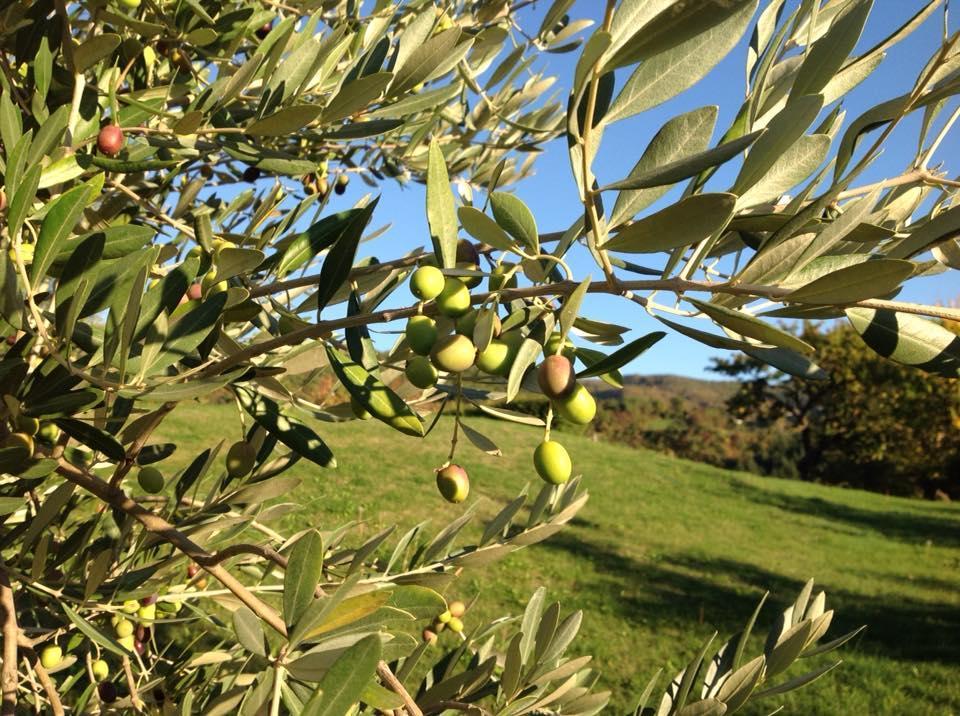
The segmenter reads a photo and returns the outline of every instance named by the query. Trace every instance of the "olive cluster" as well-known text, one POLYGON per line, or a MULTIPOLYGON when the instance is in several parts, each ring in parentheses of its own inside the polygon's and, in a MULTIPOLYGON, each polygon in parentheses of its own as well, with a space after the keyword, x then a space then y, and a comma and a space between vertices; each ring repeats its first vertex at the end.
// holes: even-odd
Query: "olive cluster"
MULTIPOLYGON (((131 599, 125 601, 122 606, 121 611, 113 615, 111 621, 118 643, 128 651, 135 651, 141 655, 145 653, 147 644, 151 636, 151 629, 154 621, 157 617, 157 595, 150 595, 139 600, 131 599)), ((178 606, 180 602, 170 602, 178 606)))
MULTIPOLYGON (((319 195, 321 199, 325 199, 329 194, 331 185, 328 176, 328 165, 327 161, 323 161, 318 164, 317 172, 305 175, 302 179, 302 183, 304 190, 307 194, 315 194, 319 195)), ((349 181, 349 175, 345 173, 339 173, 333 181, 333 190, 336 195, 343 195, 346 191, 349 181)))
MULTIPOLYGON (((111 607, 110 621, 117 643, 127 651, 142 656, 147 653, 158 615, 158 603, 167 613, 176 614, 181 609, 182 601, 175 599, 159 602, 157 595, 153 594, 137 599, 127 599, 120 606, 111 607)), ((118 699, 118 688, 111 680, 111 666, 103 657, 89 660, 89 671, 97 686, 98 695, 103 702, 109 704, 118 699)), ((54 643, 44 646, 39 655, 40 663, 46 670, 54 670, 64 665, 64 651, 60 645, 54 643)), ((154 700, 163 701, 163 691, 158 689, 153 692, 154 700)))
POLYGON ((464 624, 463 620, 466 610, 466 605, 461 601, 453 601, 448 604, 448 608, 436 617, 434 623, 423 631, 422 637, 425 643, 432 644, 436 643, 439 633, 446 629, 456 634, 462 633, 464 629, 464 624))
MULTIPOLYGON (((442 372, 458 376, 471 368, 502 378, 508 376, 524 339, 520 329, 503 331, 499 316, 493 314, 492 336, 482 351, 474 343, 474 332, 480 314, 473 306, 469 289, 479 284, 479 255, 471 243, 462 240, 457 247, 457 267, 474 272, 466 275, 448 276, 435 266, 422 265, 412 273, 409 290, 422 302, 433 301, 438 313, 453 320, 453 333, 442 335, 436 319, 422 313, 412 316, 406 323, 405 340, 413 355, 406 361, 405 376, 410 383, 421 390, 436 386, 442 372)), ((590 392, 577 381, 573 363, 576 348, 558 332, 552 332, 544 343, 545 358, 537 369, 538 384, 543 393, 550 399, 553 411, 566 421, 579 425, 589 424, 596 415, 596 403, 590 392)), ((534 451, 533 462, 538 475, 548 483, 558 485, 569 481, 573 471, 572 460, 563 445, 549 437, 549 426, 545 438, 534 451)), ((463 502, 469 494, 469 476, 461 465, 449 462, 437 471, 437 486, 443 497, 453 503, 463 502)), ((515 266, 500 263, 489 275, 490 291, 516 287, 515 266)))
POLYGON ((55 423, 46 421, 41 422, 36 418, 20 414, 7 419, 6 424, 7 433, 0 442, 0 448, 17 450, 21 460, 26 463, 35 456, 37 442, 51 448, 60 437, 60 430, 55 423))

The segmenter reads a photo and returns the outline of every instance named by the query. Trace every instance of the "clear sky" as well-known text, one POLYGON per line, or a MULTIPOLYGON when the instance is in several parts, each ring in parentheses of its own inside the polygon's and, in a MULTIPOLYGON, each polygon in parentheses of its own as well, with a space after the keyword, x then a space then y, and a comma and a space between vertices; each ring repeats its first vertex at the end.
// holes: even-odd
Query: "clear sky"
MULTIPOLYGON (((706 78, 678 97, 635 118, 618 123, 606 131, 594 169, 602 184, 624 178, 657 130, 671 117, 704 105, 717 104, 721 108, 714 143, 734 117, 745 91, 744 64, 750 32, 706 78)), ((881 67, 844 100, 846 123, 879 102, 907 92, 941 40, 943 15, 939 10, 910 36, 890 50, 881 67)), ((581 212, 563 139, 551 142, 537 160, 535 176, 511 188, 533 209, 541 232, 566 229, 581 212)), ((414 247, 429 244, 424 211, 424 188, 414 183, 403 189, 387 180, 372 226, 393 223, 388 233, 361 247, 361 255, 374 255, 386 260, 414 247)), ((714 378, 706 369, 710 357, 721 353, 682 336, 668 332, 668 336, 624 371, 649 374, 667 373, 714 378)), ((915 154, 922 112, 913 113, 892 135, 884 154, 856 182, 857 186, 901 173, 915 154)), ((629 301, 593 295, 584 303, 584 315, 635 328, 626 338, 630 340, 662 326, 629 301)), ((923 0, 875 0, 874 8, 855 52, 871 47, 927 3, 923 0)), ((899 297, 905 301, 946 302, 960 295, 954 271, 940 276, 914 281, 899 297)), ((563 102, 579 51, 560 55, 543 53, 538 68, 557 76, 563 102)), ((940 147, 935 164, 942 161, 954 176, 960 172, 960 130, 955 130, 940 147)), ((578 277, 603 275, 584 249, 573 249, 572 267, 578 277)), ((550 1, 540 0, 520 13, 523 26, 534 33, 550 1)), ((572 18, 591 17, 598 21, 603 5, 602 0, 580 0, 570 13, 572 18)), ((346 195, 330 203, 334 209, 345 208, 369 190, 358 181, 351 184, 346 195)), ((716 191, 726 189, 735 174, 735 161, 710 182, 716 191)), ((674 201, 680 190, 676 188, 650 210, 655 210, 674 201)), ((390 298, 391 304, 406 299, 409 295, 399 291, 390 298)), ((618 71, 618 88, 628 75, 628 71, 618 71)), ((787 0, 788 10, 793 8, 799 0, 787 0)), ((950 31, 958 29, 954 17, 950 31)), ((941 115, 948 115, 952 105, 941 115)))

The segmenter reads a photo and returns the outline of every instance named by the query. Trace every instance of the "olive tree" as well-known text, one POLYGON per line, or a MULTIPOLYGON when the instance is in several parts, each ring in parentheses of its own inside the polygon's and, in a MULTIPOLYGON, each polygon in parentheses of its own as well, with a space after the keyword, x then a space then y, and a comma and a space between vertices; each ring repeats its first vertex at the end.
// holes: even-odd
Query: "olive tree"
MULTIPOLYGON (((584 315, 593 293, 609 294, 694 341, 747 354, 794 376, 819 377, 811 345, 773 324, 778 317, 847 319, 870 347, 895 361, 956 378, 960 354, 955 337, 930 318, 958 318, 956 310, 895 301, 904 280, 958 267, 956 186, 933 160, 957 113, 940 115, 960 86, 957 36, 943 37, 910 91, 847 119, 840 100, 882 64, 886 50, 926 21, 938 21, 937 0, 862 54, 854 54, 871 0, 787 3, 773 0, 609 0, 598 25, 568 17, 573 0, 554 0, 537 27, 523 27, 527 2, 298 0, 41 0, 6 4, 0 13, 0 138, 2 145, 0 320, 6 341, 0 356, 0 582, 3 712, 305 713, 596 713, 608 703, 594 666, 573 642, 582 618, 535 592, 523 614, 475 624, 449 590, 459 575, 550 537, 585 507, 588 481, 550 431, 555 414, 586 424, 595 413, 586 378, 618 382, 618 369, 657 343, 663 331, 625 340, 626 328, 584 315), (529 452, 541 489, 524 487, 481 529, 465 532, 475 506, 438 530, 423 524, 362 539, 356 525, 328 525, 280 535, 276 497, 296 492, 288 468, 301 461, 321 475, 337 463, 317 424, 374 417, 404 441, 452 428, 450 453, 422 469, 451 503, 469 499, 469 446, 495 451, 492 441, 459 419, 467 408, 543 429, 529 452), (697 83, 749 33, 747 92, 731 126, 717 129, 718 107, 704 106, 664 123, 625 178, 594 174, 606 127, 633 119, 697 83), (349 208, 328 209, 351 181, 370 185, 424 183, 429 237, 380 260, 357 258, 359 243, 378 234, 376 190, 349 208), (211 445, 177 471, 167 461, 175 447, 152 437, 180 403, 216 394, 235 400, 245 436, 239 443, 211 445), (536 218, 521 197, 535 155, 566 143, 581 202, 536 218), (866 185, 858 180, 903 118, 922 115, 916 154, 900 175, 866 185), (550 93, 555 80, 534 70, 542 52, 578 52, 565 103, 550 93), (305 390, 322 376, 335 382, 341 403, 317 405, 305 390), (520 393, 542 392, 549 401, 541 417, 509 409, 520 393), (394 346, 374 345, 367 327, 383 322, 405 327, 394 346), (572 275, 568 259, 579 252, 597 262, 596 281, 572 275), (725 163, 739 169, 731 186, 714 172, 725 163)), ((720 648, 708 644, 667 684, 651 680, 636 713, 720 714, 803 685, 833 667, 783 674, 799 658, 837 648, 850 634, 820 644, 833 615, 810 582, 775 622, 762 649, 749 640, 755 618, 720 648)))

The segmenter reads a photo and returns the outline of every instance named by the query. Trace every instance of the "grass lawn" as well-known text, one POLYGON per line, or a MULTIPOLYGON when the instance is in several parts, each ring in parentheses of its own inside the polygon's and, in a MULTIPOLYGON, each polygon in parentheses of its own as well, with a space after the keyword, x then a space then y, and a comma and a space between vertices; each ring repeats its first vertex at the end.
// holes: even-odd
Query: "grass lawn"
MULTIPOLYGON (((960 714, 960 508, 727 471, 565 434, 563 439, 592 497, 573 525, 547 542, 515 554, 503 562, 466 574, 456 593, 466 599, 480 592, 479 616, 518 613, 534 589, 542 583, 566 611, 583 608, 587 617, 571 652, 593 654, 605 686, 614 692, 613 713, 625 713, 657 667, 673 675, 715 628, 722 639, 740 629, 766 588, 772 593, 757 625, 763 632, 809 576, 816 577, 836 615, 827 640, 866 623, 869 630, 836 653, 845 663, 815 684, 792 694, 757 703, 745 713, 770 713, 782 702, 792 714, 960 714)), ((365 519, 367 536, 397 521, 403 529, 430 517, 438 527, 461 512, 439 499, 431 470, 446 458, 450 424, 441 423, 425 441, 405 437, 374 421, 317 426, 336 455, 339 468, 326 471, 303 461, 289 472, 304 481, 286 500, 299 506, 284 527, 314 525, 328 530, 350 519, 365 519)), ((489 501, 480 514, 487 518, 535 476, 530 459, 539 431, 520 425, 475 418, 468 421, 503 448, 503 458, 488 457, 463 440, 457 458, 471 472, 471 498, 489 501)), ((241 433, 233 406, 180 405, 155 438, 181 444, 173 459, 180 466, 218 439, 237 440, 241 433)), ((789 677, 820 664, 816 659, 787 673, 789 677)))

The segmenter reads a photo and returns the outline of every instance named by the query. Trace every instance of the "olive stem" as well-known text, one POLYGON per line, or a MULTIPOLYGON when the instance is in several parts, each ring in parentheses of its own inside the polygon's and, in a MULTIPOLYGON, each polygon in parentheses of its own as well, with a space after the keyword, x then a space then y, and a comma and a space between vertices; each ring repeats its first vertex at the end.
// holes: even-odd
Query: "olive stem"
POLYGON ((448 464, 453 461, 457 444, 460 424, 460 420, 462 401, 462 373, 457 373, 457 389, 455 409, 455 421, 452 435, 450 452, 448 458, 448 464))
POLYGON ((55 11, 61 17, 62 27, 61 46, 69 69, 73 74, 74 82, 70 109, 65 136, 65 144, 72 148, 76 146, 74 134, 80 115, 80 106, 85 86, 85 80, 82 72, 78 72, 76 68, 74 46, 71 30, 69 14, 65 0, 55 0, 55 11))
POLYGON ((553 410, 552 403, 548 402, 547 412, 545 418, 544 441, 549 441, 551 436, 551 432, 552 422, 554 415, 553 410))
POLYGON ((123 655, 122 660, 123 670, 130 694, 131 701, 135 710, 139 711, 143 710, 144 704, 139 696, 129 656, 123 655))
POLYGON ((275 668, 274 685, 271 704, 271 708, 270 712, 271 716, 279 716, 280 712, 280 704, 285 671, 282 665, 278 663, 275 668))
MULTIPOLYGON (((581 167, 582 199, 591 231, 586 232, 588 242, 598 256, 610 290, 616 292, 619 282, 615 275, 607 253, 599 246, 600 234, 600 219, 597 213, 591 181, 590 139, 599 87, 600 73, 600 58, 598 58, 591 71, 591 78, 587 93, 587 102, 580 142, 581 154, 581 167)), ((617 0, 607 0, 605 12, 601 30, 606 31, 610 29, 617 0)), ((579 108, 574 106, 571 111, 576 112, 579 108)))

